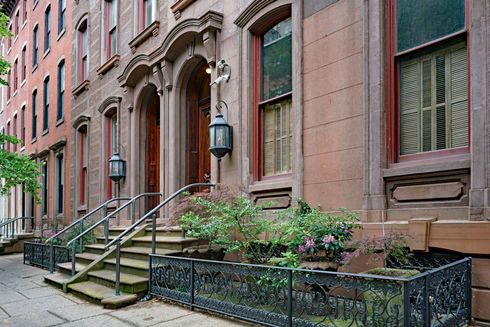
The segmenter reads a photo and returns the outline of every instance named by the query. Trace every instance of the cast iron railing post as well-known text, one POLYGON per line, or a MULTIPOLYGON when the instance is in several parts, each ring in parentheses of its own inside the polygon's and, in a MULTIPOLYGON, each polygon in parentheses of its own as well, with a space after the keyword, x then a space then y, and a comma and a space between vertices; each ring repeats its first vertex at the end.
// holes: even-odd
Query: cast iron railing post
POLYGON ((430 306, 431 306, 430 300, 429 281, 429 276, 431 275, 426 273, 424 277, 424 305, 423 312, 424 326, 430 326, 431 316, 431 310, 430 306))
POLYGON ((120 241, 119 239, 116 243, 116 272, 115 291, 115 296, 120 296, 120 241))
POLYGON ((288 326, 292 327, 293 323, 293 307, 292 290, 293 286, 292 275, 292 270, 288 268, 287 273, 287 289, 288 295, 287 293, 288 301, 287 305, 288 317, 288 326))
POLYGON ((467 264, 466 275, 466 300, 468 308, 468 312, 467 321, 468 324, 471 324, 472 318, 472 288, 471 284, 472 270, 472 259, 468 258, 467 264))
POLYGON ((136 201, 134 201, 131 206, 131 224, 134 224, 135 220, 136 206, 136 201))
MULTIPOLYGON (((83 247, 84 243, 83 241, 83 237, 81 237, 80 240, 80 248, 79 250, 81 254, 83 251, 83 247)), ((84 231, 84 224, 83 219, 80 223, 80 233, 81 235, 84 231)))
POLYGON ((155 212, 152 216, 152 254, 156 254, 156 214, 155 212))
POLYGON ((194 260, 191 260, 190 275, 190 308, 193 312, 194 308, 194 304, 195 300, 194 295, 195 290, 194 279, 194 260))
POLYGON ((52 240, 50 243, 50 260, 49 269, 50 273, 53 273, 54 271, 54 246, 52 240))
POLYGON ((76 255, 76 242, 73 242, 72 245, 72 267, 71 272, 73 277, 75 275, 76 263, 75 257, 76 255))
POLYGON ((147 296, 149 300, 150 296, 152 289, 151 290, 152 282, 152 259, 153 261, 152 255, 149 255, 149 269, 148 288, 148 292, 147 296))
POLYGON ((407 281, 403 281, 402 286, 403 284, 403 306, 404 310, 403 321, 403 326, 406 327, 410 327, 410 315, 411 311, 410 302, 410 291, 411 291, 409 287, 410 283, 407 281))
POLYGON ((104 231, 105 245, 107 245, 109 238, 109 220, 107 219, 105 219, 104 224, 104 231))

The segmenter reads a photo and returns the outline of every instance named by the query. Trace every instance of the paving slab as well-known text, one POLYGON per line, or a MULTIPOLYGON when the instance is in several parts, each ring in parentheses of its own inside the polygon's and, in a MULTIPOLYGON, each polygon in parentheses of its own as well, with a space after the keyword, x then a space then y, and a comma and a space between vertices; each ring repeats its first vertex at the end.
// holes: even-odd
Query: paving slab
POLYGON ((151 326, 160 323, 170 321, 177 318, 191 314, 193 312, 177 305, 172 305, 156 301, 152 301, 151 303, 140 302, 132 306, 120 309, 109 314, 112 316, 118 318, 123 321, 126 321, 132 324, 140 327, 151 326))
POLYGON ((36 313, 65 306, 73 306, 77 304, 58 294, 57 295, 47 296, 41 299, 29 299, 1 305, 2 309, 6 311, 10 316, 19 316, 25 314, 26 310, 32 313, 36 313))
POLYGON ((0 326, 25 327, 46 327, 59 325, 63 325, 66 321, 47 312, 43 312, 33 313, 24 312, 24 314, 19 316, 11 317, 6 319, 0 320, 0 326))
POLYGON ((180 317, 175 319, 164 323, 153 325, 154 326, 177 327, 188 326, 211 327, 227 327, 246 326, 250 326, 249 324, 241 323, 240 322, 213 316, 204 315, 197 313, 193 314, 180 317))
POLYGON ((111 312, 111 310, 105 309, 103 307, 87 303, 86 304, 82 304, 74 306, 68 306, 49 310, 49 312, 68 321, 74 321, 82 319, 87 318, 93 317, 109 313, 111 312))
POLYGON ((45 286, 23 290, 18 290, 18 294, 19 293, 23 295, 27 298, 33 299, 34 298, 39 298, 47 296, 59 294, 59 291, 53 287, 50 287, 46 285, 45 286))
POLYGON ((6 291, 2 291, 0 297, 0 305, 6 304, 8 303, 26 300, 27 298, 21 294, 12 290, 8 290, 6 291))
POLYGON ((62 324, 63 327, 136 327, 136 326, 126 322, 124 322, 114 317, 107 315, 102 315, 100 316, 92 317, 75 321, 69 322, 62 324))

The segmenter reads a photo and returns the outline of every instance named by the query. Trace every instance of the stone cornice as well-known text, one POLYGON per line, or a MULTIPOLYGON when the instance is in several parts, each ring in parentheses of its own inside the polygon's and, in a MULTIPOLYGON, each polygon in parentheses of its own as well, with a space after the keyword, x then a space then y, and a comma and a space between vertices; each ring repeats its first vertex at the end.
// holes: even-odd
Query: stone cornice
POLYGON ((276 1, 277 0, 255 0, 235 19, 234 23, 239 27, 242 28, 258 13, 264 8, 272 3, 276 1))
POLYGON ((111 96, 107 98, 101 103, 101 104, 98 109, 99 113, 103 113, 110 105, 115 104, 119 104, 123 98, 115 96, 111 96))

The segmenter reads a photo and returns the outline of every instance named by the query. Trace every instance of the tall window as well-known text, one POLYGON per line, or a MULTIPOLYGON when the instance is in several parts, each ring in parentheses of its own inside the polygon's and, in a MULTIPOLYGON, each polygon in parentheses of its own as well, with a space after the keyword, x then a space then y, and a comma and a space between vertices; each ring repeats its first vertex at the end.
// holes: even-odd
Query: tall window
POLYGON ((38 27, 38 26, 37 24, 34 28, 33 33, 33 66, 36 66, 38 63, 39 42, 38 27))
POLYGON ((42 215, 47 215, 48 211, 48 164, 47 159, 46 159, 42 161, 41 177, 42 179, 42 215))
MULTIPOLYGON (((12 135, 16 137, 16 138, 18 137, 17 132, 17 115, 16 113, 13 117, 12 135)), ((16 152, 17 150, 17 144, 13 144, 13 152, 16 152)))
POLYGON ((260 73, 256 81, 259 85, 260 93, 257 98, 257 119, 259 126, 257 126, 257 136, 260 146, 256 151, 260 162, 257 170, 258 178, 262 178, 277 175, 291 173, 291 145, 292 133, 291 120, 292 88, 292 58, 291 54, 292 42, 291 18, 287 18, 273 26, 264 33, 256 38, 256 58, 260 58, 260 73))
POLYGON ((105 0, 105 32, 106 40, 105 44, 106 48, 106 59, 111 58, 117 51, 117 0, 105 0))
POLYGON ((396 35, 392 49, 393 60, 388 63, 392 68, 387 70, 395 72, 391 78, 392 84, 399 86, 397 103, 391 106, 398 107, 398 122, 399 130, 395 132, 398 140, 397 160, 413 158, 408 156, 425 152, 458 148, 467 148, 469 144, 468 69, 468 51, 466 39, 465 0, 428 1, 418 0, 396 0, 396 7, 391 12, 391 25, 392 35, 396 35), (393 83, 397 79, 399 83, 393 83))
POLYGON ((19 19, 20 14, 18 9, 15 16, 15 36, 16 38, 19 34, 19 20, 20 18, 19 19))
POLYGON ((26 118, 25 114, 26 108, 24 104, 21 109, 21 146, 24 147, 25 145, 25 135, 26 129, 25 124, 26 118))
POLYGON ((18 59, 16 58, 14 62, 14 83, 13 88, 14 92, 17 91, 18 85, 18 59))
POLYGON ((27 0, 23 0, 23 22, 25 23, 27 20, 27 0))
POLYGON ((56 213, 59 214, 63 213, 64 189, 64 157, 63 153, 58 153, 56 156, 56 169, 55 167, 56 175, 56 213))
POLYGON ((37 90, 34 90, 32 94, 32 139, 35 139, 37 136, 37 90))
MULTIPOLYGON (((11 125, 10 120, 8 123, 7 121, 6 131, 6 135, 11 135, 10 132, 11 134, 10 123, 11 125)), ((6 150, 9 151, 11 150, 11 143, 9 142, 4 143, 6 144, 6 150)))
POLYGON ((46 52, 50 47, 50 34, 51 30, 50 15, 50 6, 48 6, 45 12, 44 19, 45 24, 44 35, 44 51, 46 52))
POLYGON ((65 29, 66 25, 66 0, 59 0, 58 8, 58 34, 59 34, 65 29))
MULTIPOLYGON (((8 37, 8 48, 10 49, 12 45, 12 37, 14 36, 9 36, 11 37, 8 37)), ((9 31, 11 35, 13 34, 12 24, 10 24, 9 27, 9 31)))
POLYGON ((7 83, 8 81, 7 90, 7 99, 10 99, 11 97, 11 88, 12 90, 11 84, 12 86, 11 81, 11 74, 10 69, 7 74, 7 83))
POLYGON ((49 77, 50 76, 46 77, 43 83, 43 131, 44 131, 48 130, 49 118, 48 113, 49 115, 49 77))
POLYGON ((26 74, 27 70, 26 65, 26 46, 24 46, 22 50, 21 61, 22 59, 22 80, 23 82, 26 78, 26 74))
MULTIPOLYGON (((107 158, 106 163, 110 159, 113 154, 117 152, 118 136, 117 131, 118 127, 117 116, 117 112, 113 112, 107 116, 107 139, 106 143, 107 153, 107 158)), ((109 168, 107 165, 107 198, 109 199, 114 196, 114 186, 112 181, 109 177, 109 168)))
POLYGON ((140 0, 140 29, 142 30, 149 26, 155 19, 154 14, 154 10, 157 8, 154 8, 156 4, 153 2, 156 0, 140 0))
POLYGON ((79 82, 85 81, 88 77, 88 33, 87 20, 83 21, 78 29, 78 68, 79 82))
POLYGON ((65 61, 63 60, 59 63, 58 67, 58 71, 57 100, 57 121, 61 120, 64 116, 64 106, 65 100, 64 102, 65 84, 65 61))
POLYGON ((88 151, 88 133, 87 126, 84 126, 79 129, 79 164, 80 172, 79 205, 86 205, 87 189, 87 185, 88 179, 87 181, 88 151))

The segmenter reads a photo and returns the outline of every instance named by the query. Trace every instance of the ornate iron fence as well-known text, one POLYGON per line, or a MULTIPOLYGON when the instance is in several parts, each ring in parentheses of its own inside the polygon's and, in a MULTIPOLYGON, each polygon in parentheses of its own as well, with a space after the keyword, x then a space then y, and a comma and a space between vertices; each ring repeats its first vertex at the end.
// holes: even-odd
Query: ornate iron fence
MULTIPOLYGON (((24 242, 24 264, 36 265, 44 269, 49 269, 51 257, 50 259, 50 246, 49 244, 34 242, 24 242)), ((69 262, 70 260, 68 248, 64 246, 53 246, 53 252, 54 267, 56 267, 58 263, 62 263, 69 262)))
POLYGON ((471 258, 466 258, 439 267, 426 270, 427 266, 421 268, 422 273, 411 278, 400 278, 360 274, 353 274, 286 268, 155 255, 150 255, 149 294, 190 305, 191 309, 199 308, 270 326, 425 326, 463 326, 471 320, 471 258))

